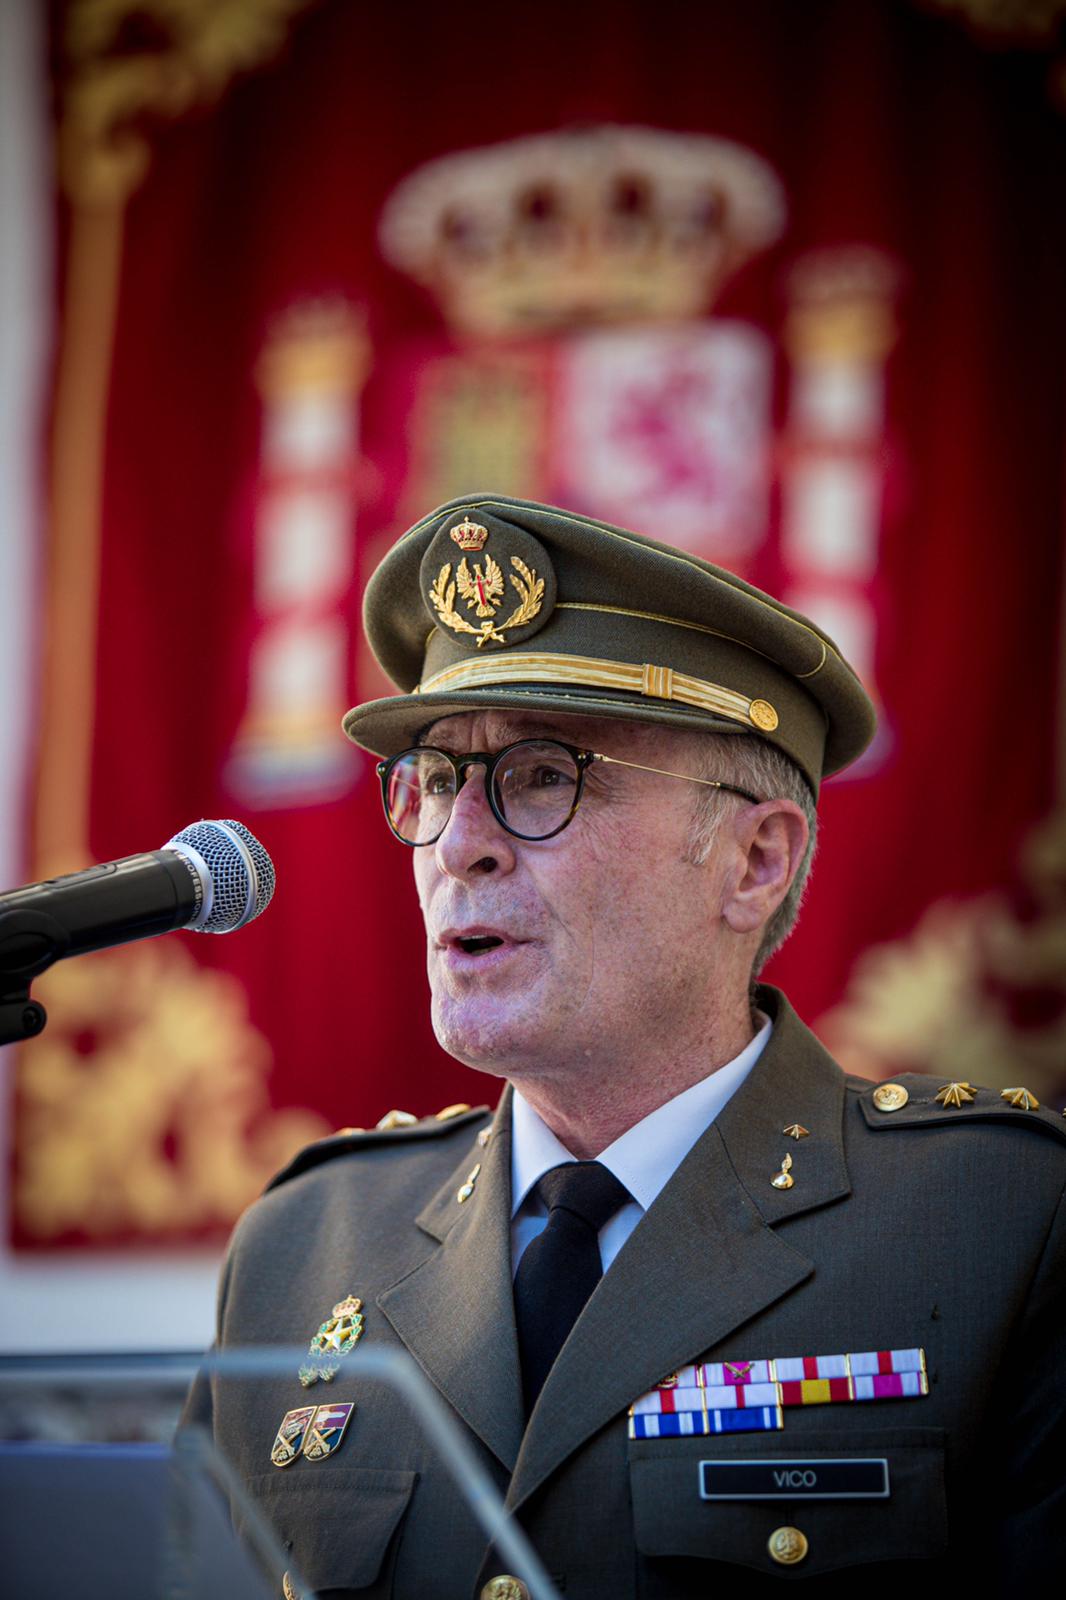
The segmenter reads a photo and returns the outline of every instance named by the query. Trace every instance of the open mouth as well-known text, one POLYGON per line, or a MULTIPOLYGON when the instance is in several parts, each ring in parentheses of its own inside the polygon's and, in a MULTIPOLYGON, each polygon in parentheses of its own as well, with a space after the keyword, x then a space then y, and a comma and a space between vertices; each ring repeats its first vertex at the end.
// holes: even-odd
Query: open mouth
POLYGON ((502 945, 503 940, 497 936, 487 935, 465 938, 459 938, 456 942, 465 953, 475 955, 502 945))

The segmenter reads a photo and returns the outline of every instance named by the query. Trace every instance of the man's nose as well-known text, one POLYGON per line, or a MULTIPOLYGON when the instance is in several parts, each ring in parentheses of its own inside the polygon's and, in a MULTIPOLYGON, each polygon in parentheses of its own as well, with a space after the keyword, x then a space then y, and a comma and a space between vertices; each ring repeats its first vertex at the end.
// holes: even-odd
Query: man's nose
POLYGON ((455 797, 450 817, 434 848, 438 865, 444 873, 461 880, 512 870, 515 864, 514 839, 500 824, 489 805, 486 790, 487 773, 484 764, 476 763, 466 768, 462 783, 455 797))

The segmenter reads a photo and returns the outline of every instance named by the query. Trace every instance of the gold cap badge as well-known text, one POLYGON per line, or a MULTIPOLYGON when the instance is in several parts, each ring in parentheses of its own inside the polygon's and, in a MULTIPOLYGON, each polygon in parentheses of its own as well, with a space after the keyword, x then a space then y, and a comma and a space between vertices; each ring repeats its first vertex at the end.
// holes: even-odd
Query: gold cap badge
POLYGON ((530 637, 547 621, 555 602, 555 579, 546 550, 537 539, 515 526, 475 523, 469 515, 439 531, 428 550, 419 570, 424 602, 441 634, 468 652, 472 643, 478 652, 490 645, 509 645, 530 637), (465 553, 456 564, 454 545, 465 553))

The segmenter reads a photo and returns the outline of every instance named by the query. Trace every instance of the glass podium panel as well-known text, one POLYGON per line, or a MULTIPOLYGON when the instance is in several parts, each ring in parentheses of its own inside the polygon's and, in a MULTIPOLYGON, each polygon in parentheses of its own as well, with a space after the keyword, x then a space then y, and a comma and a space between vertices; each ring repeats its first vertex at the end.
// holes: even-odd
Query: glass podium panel
MULTIPOLYGON (((5 1592, 38 1600, 283 1600, 314 1600, 314 1590, 299 1570, 290 1545, 201 1426, 176 1427, 187 1392, 197 1374, 244 1385, 292 1375, 306 1351, 258 1347, 199 1356, 114 1355, 86 1357, 0 1356, 0 1530, 5 1592)), ((445 1466, 485 1539, 527 1587, 532 1600, 558 1600, 557 1592, 521 1529, 506 1515, 500 1495, 442 1400, 404 1351, 363 1349, 360 1373, 395 1390, 397 1405, 409 1407, 426 1442, 445 1466)), ((287 1414, 272 1448, 264 1445, 266 1470, 291 1469, 286 1451, 330 1450, 345 1422, 343 1405, 326 1401, 287 1414)), ((361 1513, 381 1520, 406 1501, 411 1487, 383 1481, 375 1510, 372 1496, 361 1513)), ((380 1472, 377 1479, 415 1478, 413 1473, 380 1472)))

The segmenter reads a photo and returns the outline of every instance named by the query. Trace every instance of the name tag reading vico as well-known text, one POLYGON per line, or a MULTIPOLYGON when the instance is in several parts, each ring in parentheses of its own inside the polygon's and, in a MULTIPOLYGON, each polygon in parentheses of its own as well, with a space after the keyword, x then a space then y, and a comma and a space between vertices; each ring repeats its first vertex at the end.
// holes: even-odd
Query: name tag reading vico
POLYGON ((881 1499, 890 1495, 887 1458, 803 1458, 742 1461, 730 1460, 704 1460, 699 1463, 700 1498, 707 1500, 881 1499))

